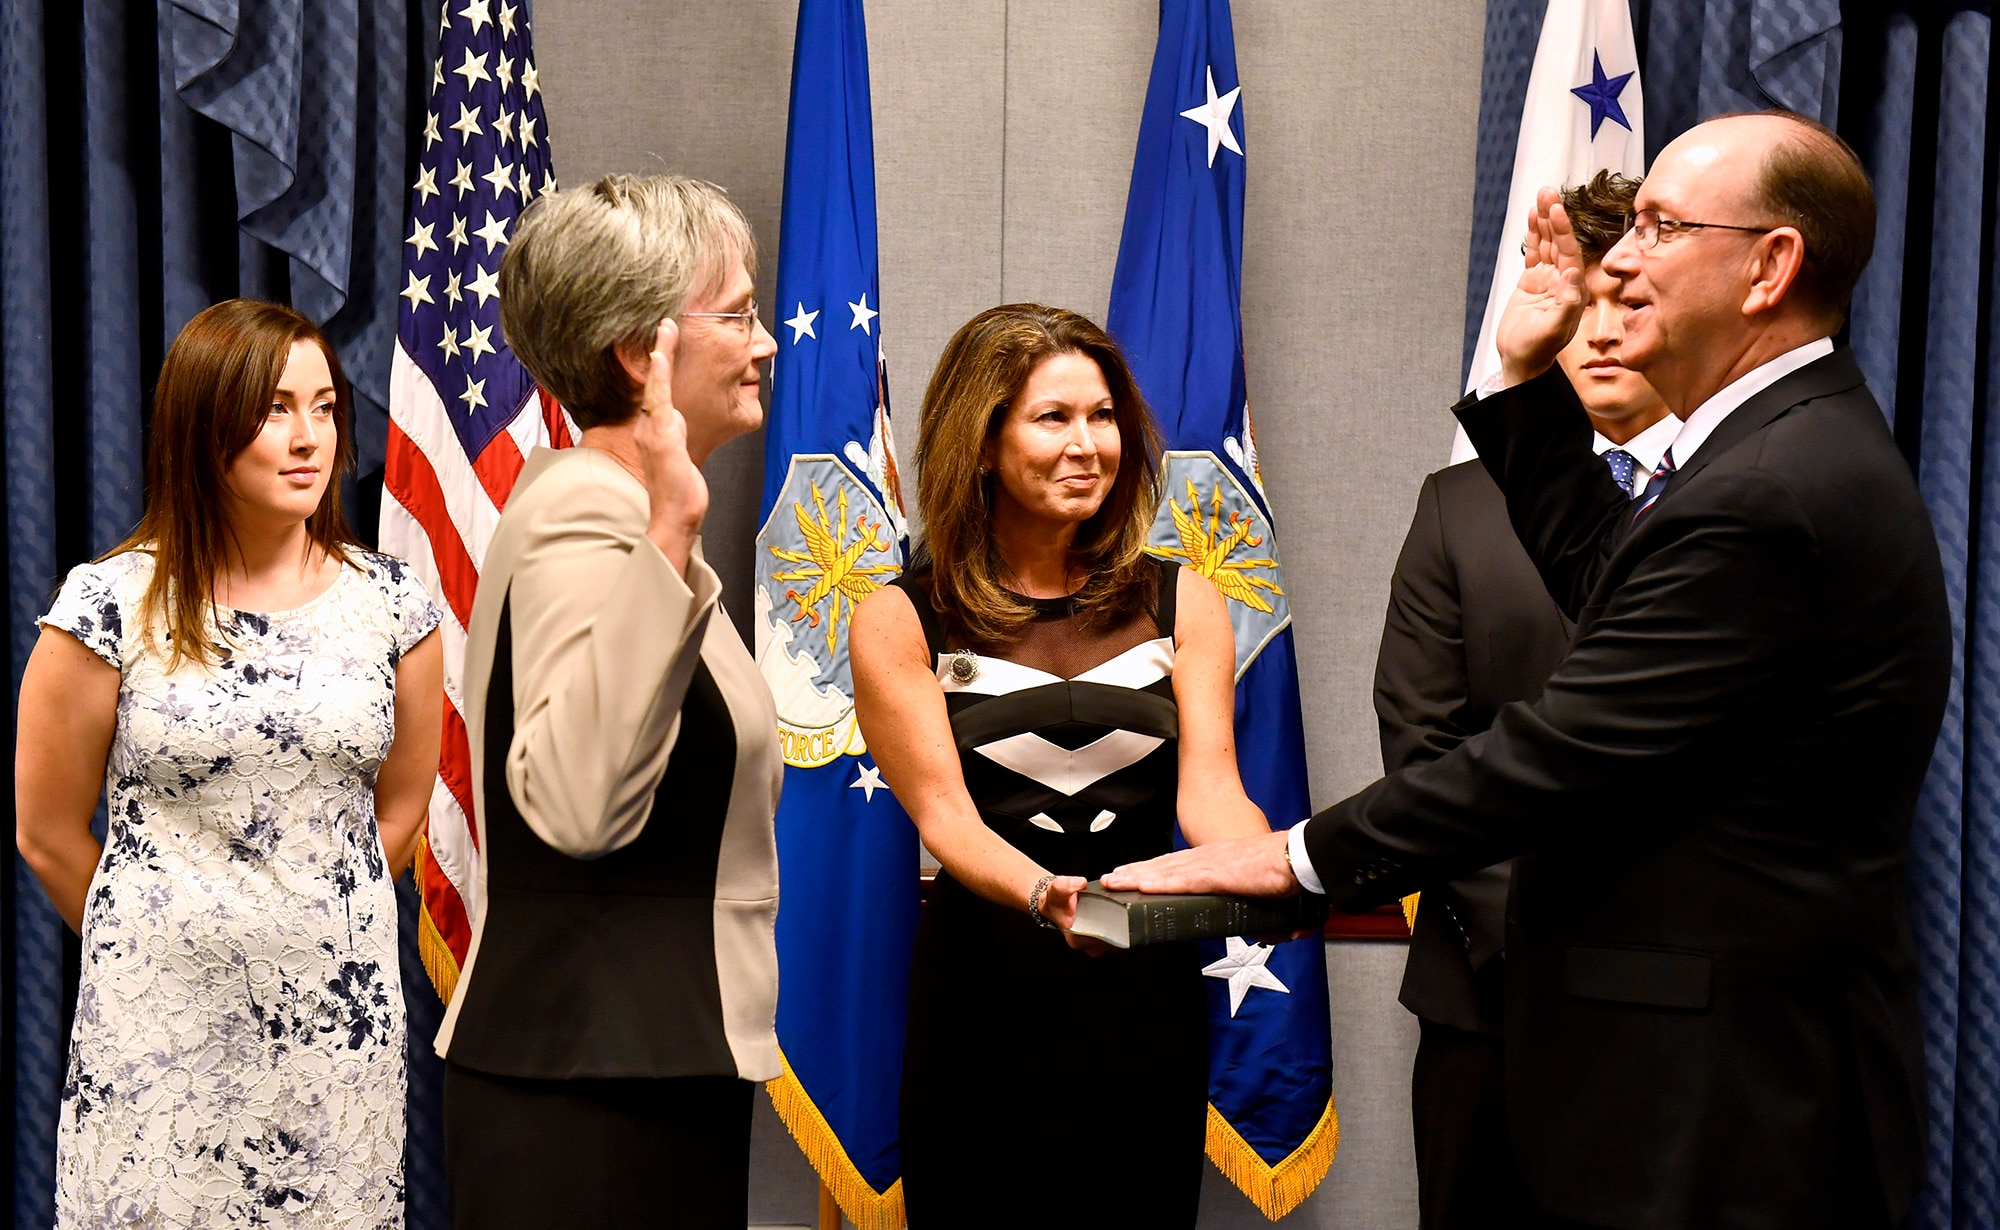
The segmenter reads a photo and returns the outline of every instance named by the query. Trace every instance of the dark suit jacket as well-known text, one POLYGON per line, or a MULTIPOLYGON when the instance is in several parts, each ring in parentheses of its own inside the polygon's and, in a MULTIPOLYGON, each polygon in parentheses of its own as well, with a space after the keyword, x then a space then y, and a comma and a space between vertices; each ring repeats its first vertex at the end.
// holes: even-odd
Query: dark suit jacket
MULTIPOLYGON (((1471 460, 1428 476, 1392 579, 1375 680, 1375 700, 1385 772, 1431 762, 1487 728, 1503 704, 1535 698, 1566 649, 1571 630, 1514 533, 1503 496, 1480 462, 1471 460)), ((1492 961, 1503 949, 1510 864, 1503 864, 1425 890, 1416 920, 1400 997, 1405 1007, 1425 1019, 1471 1032, 1498 1034, 1501 1028, 1501 969, 1492 961)))
POLYGON ((1559 370, 1457 412, 1505 494, 1517 532, 1559 604, 1575 616, 1576 639, 1535 702, 1504 707, 1491 728, 1432 764, 1388 777, 1312 819, 1306 838, 1310 859, 1341 908, 1371 907, 1429 883, 1518 855, 1507 949, 1506 1057, 1509 1130, 1532 1194, 1554 1214, 1607 1227, 1817 1226, 1836 1221, 1834 1204, 1875 1180, 1890 1215, 1900 1220, 1919 1177, 1924 1103, 1914 961, 1904 888, 1909 827, 1943 709, 1952 647, 1937 547, 1915 484, 1849 352, 1840 351, 1783 378, 1726 417, 1639 522, 1603 466, 1587 465, 1588 420, 1559 370), (1651 799, 1633 802, 1634 776, 1656 783, 1651 799))

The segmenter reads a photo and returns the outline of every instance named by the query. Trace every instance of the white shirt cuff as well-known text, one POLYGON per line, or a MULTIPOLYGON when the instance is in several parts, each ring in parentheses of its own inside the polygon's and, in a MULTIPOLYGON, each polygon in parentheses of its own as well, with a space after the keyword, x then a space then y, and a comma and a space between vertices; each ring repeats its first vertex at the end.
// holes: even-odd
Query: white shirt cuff
POLYGON ((1491 373, 1479 384, 1475 390, 1476 399, 1483 400, 1507 387, 1504 374, 1501 370, 1497 369, 1491 373))
POLYGON ((1308 822, 1303 820, 1290 827, 1287 839, 1289 860, 1293 873, 1305 891, 1323 896, 1325 892, 1323 882, 1313 867, 1306 850, 1305 833, 1308 822))

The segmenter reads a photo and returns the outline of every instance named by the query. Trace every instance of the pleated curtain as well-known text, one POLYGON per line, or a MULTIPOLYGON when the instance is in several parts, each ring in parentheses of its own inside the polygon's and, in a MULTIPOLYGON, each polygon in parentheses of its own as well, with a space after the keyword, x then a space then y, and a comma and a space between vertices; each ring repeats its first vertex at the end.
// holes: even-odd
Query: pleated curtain
MULTIPOLYGON (((219 299, 244 296, 289 302, 325 328, 355 385, 361 470, 381 464, 403 216, 415 155, 405 135, 420 127, 440 0, 0 0, 0 439, 8 657, 14 686, 38 634, 36 623, 66 570, 120 542, 142 511, 142 439, 152 385, 167 345, 190 316, 219 299)), ((0 872, 0 1037, 10 1091, 11 1224, 44 1227, 52 1221, 54 1139, 78 969, 78 947, 7 840, 0 872)), ((411 1015, 410 1225, 444 1226, 438 1068, 428 1046, 441 1010, 414 952, 414 896, 404 884, 404 984, 411 1015)), ((10 693, 6 804, 13 804, 10 693)))
MULTIPOLYGON (((1782 106, 1833 126, 1857 148, 1875 184, 1879 211, 1875 256, 1857 291, 1846 335, 1921 485, 1945 564, 1954 638, 1954 669, 1948 711, 1920 801, 1911 847, 1911 914, 1919 954, 1931 1116, 1927 1174, 1909 1225, 1920 1230, 1987 1230, 2000 1224, 2000 791, 2000 379, 2000 305, 1995 302, 1996 268, 2000 268, 2000 132, 1989 87, 1991 4, 1909 0, 1632 0, 1648 123, 1649 156, 1703 117, 1782 106)), ((1469 367, 1496 242, 1515 219, 1502 219, 1520 110, 1546 0, 1489 0, 1465 347, 1469 367)))

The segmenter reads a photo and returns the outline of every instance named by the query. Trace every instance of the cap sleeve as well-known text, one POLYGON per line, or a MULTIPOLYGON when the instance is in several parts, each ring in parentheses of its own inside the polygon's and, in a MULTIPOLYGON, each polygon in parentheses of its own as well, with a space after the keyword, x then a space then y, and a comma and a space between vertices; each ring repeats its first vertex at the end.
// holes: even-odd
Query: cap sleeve
POLYGON ((122 671, 126 660, 126 631, 132 624, 134 598, 125 582, 133 570, 120 564, 125 557, 117 557, 107 562, 80 564, 69 573, 49 611, 37 622, 71 635, 107 663, 122 671))
POLYGON ((387 601, 392 640, 398 660, 440 624, 443 612, 431 597, 427 588, 405 561, 390 556, 376 555, 372 559, 384 597, 387 601))

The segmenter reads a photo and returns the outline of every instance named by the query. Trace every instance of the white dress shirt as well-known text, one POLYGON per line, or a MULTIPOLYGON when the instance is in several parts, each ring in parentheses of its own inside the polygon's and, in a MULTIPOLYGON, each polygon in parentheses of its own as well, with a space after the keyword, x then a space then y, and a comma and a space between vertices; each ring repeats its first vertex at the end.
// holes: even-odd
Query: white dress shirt
MULTIPOLYGON (((1747 401, 1787 375, 1834 352, 1833 340, 1823 337, 1796 348, 1765 363, 1733 381, 1695 409, 1683 423, 1670 415, 1622 446, 1639 463, 1634 474, 1649 476, 1670 445, 1673 449, 1676 468, 1684 467, 1724 419, 1747 401)), ((1325 885, 1312 866, 1305 844, 1305 822, 1293 825, 1288 834, 1288 855, 1293 873, 1306 891, 1323 894, 1325 885)), ((1593 447, 1600 456, 1615 445, 1599 433, 1593 447)), ((1491 378, 1476 391, 1481 400, 1497 389, 1491 378)), ((1635 497, 1643 492, 1647 483, 1635 477, 1635 497)))
POLYGON ((1600 432, 1594 434, 1593 447, 1599 458, 1616 447, 1634 458, 1634 499, 1643 494, 1666 451, 1675 444, 1683 428, 1680 420, 1670 413, 1623 444, 1616 444, 1600 432))
POLYGON ((1727 417, 1752 397, 1786 376, 1810 363, 1833 353, 1834 346, 1831 338, 1821 338, 1791 350, 1761 365, 1727 385, 1689 414, 1677 437, 1672 441, 1676 467, 1684 467, 1702 444, 1727 417))

